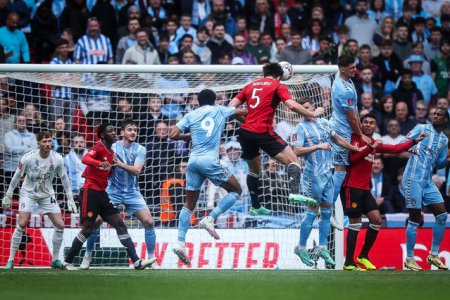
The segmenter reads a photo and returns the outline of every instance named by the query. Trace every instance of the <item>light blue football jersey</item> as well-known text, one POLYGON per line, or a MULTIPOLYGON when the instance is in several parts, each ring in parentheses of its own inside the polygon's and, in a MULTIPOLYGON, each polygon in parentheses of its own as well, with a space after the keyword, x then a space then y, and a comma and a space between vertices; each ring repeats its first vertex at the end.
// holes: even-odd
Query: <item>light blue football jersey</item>
MULTIPOLYGON (((333 132, 329 123, 326 119, 320 118, 313 122, 303 121, 296 127, 291 139, 293 146, 308 147, 324 143, 329 143, 333 132)), ((332 168, 330 151, 322 150, 316 150, 305 157, 305 169, 316 176, 326 173, 332 168)))
POLYGON ((191 131, 192 147, 190 157, 199 157, 207 155, 211 156, 218 157, 219 151, 220 139, 224 129, 228 117, 235 113, 235 107, 217 106, 218 105, 211 106, 207 105, 196 109, 185 115, 176 125, 182 132, 191 131))
MULTIPOLYGON (((108 194, 112 193, 121 192, 132 192, 139 191, 138 177, 118 167, 114 167, 109 178, 108 186, 106 190, 108 194)), ((146 151, 145 147, 137 143, 133 143, 128 147, 123 145, 122 141, 117 141, 112 145, 112 149, 115 153, 117 158, 124 163, 130 166, 133 166, 137 163, 145 163, 146 151)))
POLYGON ((411 154, 408 160, 404 174, 402 179, 407 179, 419 181, 431 180, 432 174, 435 167, 439 169, 446 167, 446 158, 448 146, 448 140, 444 133, 445 132, 438 133, 431 124, 420 125, 413 128, 407 135, 404 141, 417 138, 420 134, 425 133, 429 135, 422 140, 422 141, 413 147, 418 152, 417 155, 411 154))
POLYGON ((358 100, 357 97, 357 93, 354 85, 352 81, 346 81, 337 75, 333 83, 331 93, 333 111, 331 121, 331 126, 333 130, 341 136, 349 139, 351 137, 352 129, 349 123, 346 115, 346 111, 350 110, 354 110, 358 116, 357 104, 358 100))

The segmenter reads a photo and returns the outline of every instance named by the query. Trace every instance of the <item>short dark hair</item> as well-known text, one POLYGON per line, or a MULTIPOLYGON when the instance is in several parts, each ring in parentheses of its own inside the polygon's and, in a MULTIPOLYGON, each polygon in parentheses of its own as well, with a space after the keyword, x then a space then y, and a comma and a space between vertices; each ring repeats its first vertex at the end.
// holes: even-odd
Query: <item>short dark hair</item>
POLYGON ((367 113, 367 114, 361 117, 361 124, 366 118, 370 118, 375 119, 375 120, 377 124, 377 118, 375 114, 371 113, 367 113))
POLYGON ((58 39, 56 43, 56 47, 58 47, 64 45, 68 45, 69 43, 70 42, 65 39, 61 38, 59 39, 58 39))
POLYGON ((382 40, 380 44, 381 49, 383 47, 393 47, 393 45, 392 41, 385 39, 386 40, 382 40))
POLYGON ((48 131, 40 131, 37 135, 37 141, 39 142, 43 140, 45 138, 51 138, 52 136, 52 134, 48 131))
POLYGON ((371 47, 367 44, 363 44, 359 49, 360 50, 367 50, 371 51, 371 47))
POLYGON ((133 120, 130 118, 126 118, 128 119, 124 119, 121 126, 121 130, 125 130, 126 127, 130 125, 133 125, 137 127, 137 123, 133 120))
POLYGON ((216 93, 213 90, 209 89, 205 89, 201 90, 197 97, 198 97, 198 101, 200 106, 209 105, 214 105, 217 97, 216 93))
POLYGON ((435 108, 436 110, 437 112, 437 110, 441 111, 445 113, 445 117, 449 120, 450 118, 448 110, 444 107, 443 106, 439 106, 435 108))
POLYGON ((413 74, 411 70, 409 69, 404 69, 402 75, 411 75, 412 77, 413 74))
POLYGON ((108 122, 105 122, 98 126, 97 133, 98 138, 102 139, 101 135, 105 132, 107 127, 110 126, 112 126, 112 124, 108 122))
POLYGON ((339 57, 337 61, 338 67, 344 67, 348 66, 353 63, 355 62, 355 58, 349 55, 345 55, 345 54, 339 57))
POLYGON ((280 77, 283 75, 283 70, 279 63, 269 63, 263 66, 263 73, 264 77, 270 76, 275 78, 280 77))

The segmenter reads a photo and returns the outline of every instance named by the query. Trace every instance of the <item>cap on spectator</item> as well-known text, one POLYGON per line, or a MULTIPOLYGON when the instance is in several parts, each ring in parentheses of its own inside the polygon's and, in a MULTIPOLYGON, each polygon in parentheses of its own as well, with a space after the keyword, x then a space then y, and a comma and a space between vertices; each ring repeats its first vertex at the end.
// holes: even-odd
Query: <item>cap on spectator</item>
POLYGON ((416 62, 423 63, 423 58, 419 55, 411 55, 408 59, 408 63, 410 64, 416 62))
POLYGON ((228 151, 228 150, 234 148, 232 149, 236 149, 241 150, 241 146, 239 142, 233 140, 228 142, 225 145, 225 150, 228 151))
POLYGON ((128 9, 128 13, 133 12, 140 12, 140 8, 139 7, 135 5, 131 5, 128 9))
POLYGON ((240 57, 234 57, 232 60, 231 64, 234 65, 242 65, 244 64, 244 60, 240 57))

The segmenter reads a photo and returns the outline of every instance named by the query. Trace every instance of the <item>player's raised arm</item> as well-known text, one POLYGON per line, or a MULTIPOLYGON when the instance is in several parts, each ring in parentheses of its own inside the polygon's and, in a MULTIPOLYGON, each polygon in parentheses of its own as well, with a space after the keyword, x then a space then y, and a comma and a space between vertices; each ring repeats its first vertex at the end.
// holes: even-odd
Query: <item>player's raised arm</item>
POLYGON ((240 107, 238 106, 242 105, 243 102, 237 98, 236 97, 232 99, 228 105, 230 107, 240 107))
POLYGON ((292 99, 289 99, 284 102, 287 108, 302 115, 312 117, 317 117, 323 114, 324 112, 324 108, 320 107, 318 107, 314 110, 316 111, 311 112, 303 107, 303 106, 292 99))
POLYGON ((331 135, 331 137, 335 143, 342 147, 351 151, 358 152, 360 152, 366 148, 366 146, 360 147, 351 144, 346 140, 339 135, 335 133, 331 135))

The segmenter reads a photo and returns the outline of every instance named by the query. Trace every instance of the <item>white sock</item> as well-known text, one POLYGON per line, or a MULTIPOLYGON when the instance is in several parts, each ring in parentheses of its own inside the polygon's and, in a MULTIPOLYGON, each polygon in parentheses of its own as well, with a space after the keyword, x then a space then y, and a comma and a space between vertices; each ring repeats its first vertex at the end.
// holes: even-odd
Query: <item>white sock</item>
POLYGON ((22 240, 22 237, 24 233, 24 230, 17 225, 15 229, 11 240, 11 244, 9 261, 14 259, 16 253, 19 248, 20 244, 22 240))
POLYGON ((185 242, 183 241, 178 241, 178 243, 181 247, 185 247, 185 242))
POLYGON ((56 229, 55 227, 52 241, 53 247, 52 258, 52 262, 58 260, 59 258, 59 254, 61 246, 63 239, 64 229, 56 229))

